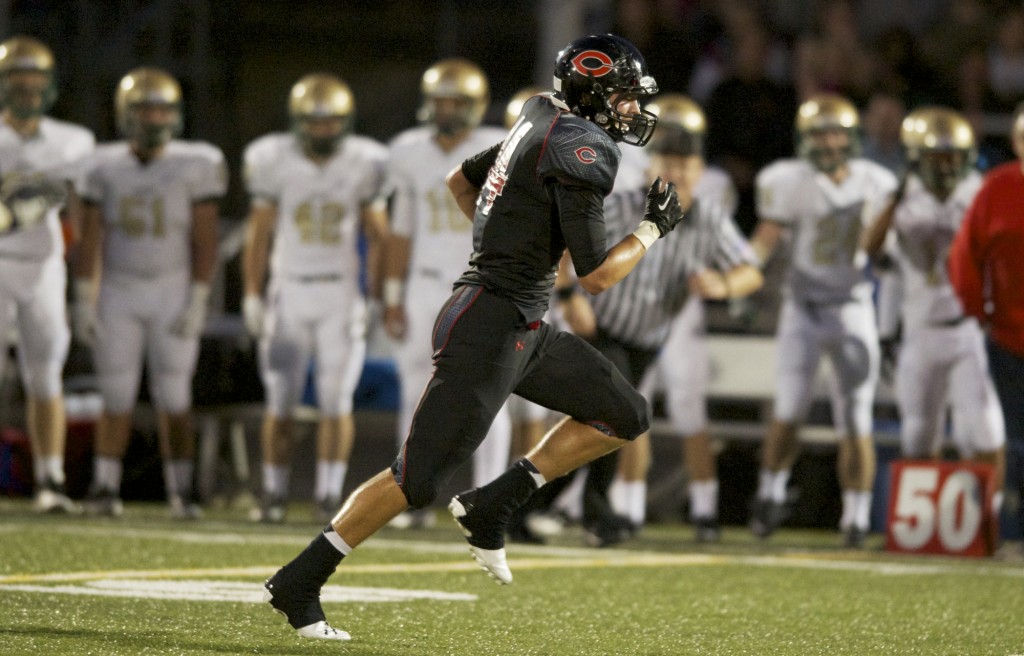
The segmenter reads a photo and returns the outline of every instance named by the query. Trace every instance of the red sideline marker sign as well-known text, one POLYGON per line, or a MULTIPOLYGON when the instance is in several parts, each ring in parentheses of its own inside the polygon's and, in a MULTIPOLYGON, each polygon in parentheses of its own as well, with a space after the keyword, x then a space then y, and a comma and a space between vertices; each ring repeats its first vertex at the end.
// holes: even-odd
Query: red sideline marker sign
POLYGON ((984 557, 994 554, 998 532, 997 522, 993 514, 993 498, 995 487, 993 467, 989 464, 900 460, 890 465, 890 490, 885 549, 896 552, 984 557))

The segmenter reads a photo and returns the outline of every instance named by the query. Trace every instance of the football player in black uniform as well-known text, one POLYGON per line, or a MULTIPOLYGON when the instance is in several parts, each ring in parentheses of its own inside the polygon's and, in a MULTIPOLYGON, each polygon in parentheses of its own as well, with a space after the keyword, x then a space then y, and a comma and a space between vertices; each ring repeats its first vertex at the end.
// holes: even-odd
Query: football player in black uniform
POLYGON ((512 582, 502 542, 509 515, 541 485, 619 447, 647 430, 650 418, 646 402, 606 358, 576 336, 555 330, 543 321, 561 253, 568 248, 582 286, 594 295, 608 289, 629 273, 655 241, 673 229, 685 215, 674 187, 655 181, 648 194, 645 214, 635 232, 608 248, 603 215, 603 199, 611 190, 620 155, 616 142, 643 146, 651 137, 657 118, 639 105, 658 90, 642 56, 630 42, 611 34, 579 38, 558 54, 553 93, 532 98, 503 142, 463 163, 448 175, 448 186, 474 227, 474 250, 468 271, 456 282, 453 293, 438 315, 433 334, 435 370, 423 393, 407 439, 393 465, 364 483, 349 497, 328 527, 300 554, 265 583, 267 601, 304 637, 346 640, 350 636, 326 623, 318 592, 344 556, 404 509, 426 507, 479 444, 498 410, 511 392, 567 415, 532 451, 489 485, 456 495, 448 507, 467 536, 473 556, 498 583, 512 582))

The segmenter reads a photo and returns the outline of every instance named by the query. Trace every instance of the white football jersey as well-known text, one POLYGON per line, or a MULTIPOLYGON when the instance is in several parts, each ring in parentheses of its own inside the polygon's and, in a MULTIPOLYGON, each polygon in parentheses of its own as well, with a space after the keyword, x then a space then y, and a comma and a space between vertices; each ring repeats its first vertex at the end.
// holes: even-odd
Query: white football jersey
MULTIPOLYGON (((81 188, 84 161, 95 149, 95 138, 92 132, 78 125, 42 116, 38 134, 26 139, 0 120, 0 177, 5 184, 14 176, 40 175, 50 179, 70 182, 81 188)), ((63 256, 64 244, 59 218, 60 208, 53 208, 39 224, 0 236, 0 257, 9 256, 27 259, 42 259, 50 255, 63 256)))
POLYGON ((274 133, 257 139, 246 148, 244 155, 244 176, 248 191, 254 197, 276 205, 278 214, 271 257, 271 271, 274 276, 306 277, 336 274, 353 281, 357 280, 360 266, 357 248, 363 208, 380 195, 387 149, 371 138, 355 135, 346 136, 336 152, 321 165, 304 154, 300 141, 292 133, 274 133))
POLYGON ((391 142, 389 151, 387 192, 392 195, 391 220, 393 233, 412 239, 412 246, 409 267, 409 277, 424 276, 451 284, 464 273, 473 250, 472 221, 462 213, 445 183, 446 174, 466 159, 501 142, 508 133, 503 129, 485 126, 476 128, 468 137, 449 152, 443 151, 434 138, 432 128, 424 126, 403 131, 391 142))
POLYGON ((886 169, 868 160, 854 159, 849 162, 849 175, 838 185, 803 159, 778 160, 764 168, 757 176, 757 210, 760 220, 771 220, 790 226, 795 232, 786 290, 797 300, 818 303, 842 302, 867 293, 870 284, 865 277, 866 254, 860 247, 860 237, 863 230, 878 213, 897 184, 895 176, 886 169))
POLYGON ((194 203, 219 198, 226 193, 227 177, 224 157, 220 149, 206 142, 171 140, 157 159, 142 164, 125 140, 100 145, 90 161, 82 198, 101 207, 104 222, 103 269, 144 278, 191 267, 191 232, 194 203))
POLYGON ((946 266, 948 250, 967 210, 981 186, 983 177, 973 170, 943 203, 928 190, 917 176, 910 176, 903 200, 897 208, 893 220, 893 229, 890 233, 890 249, 894 243, 903 283, 903 318, 908 329, 930 324, 935 325, 961 317, 964 311, 949 281, 946 266))

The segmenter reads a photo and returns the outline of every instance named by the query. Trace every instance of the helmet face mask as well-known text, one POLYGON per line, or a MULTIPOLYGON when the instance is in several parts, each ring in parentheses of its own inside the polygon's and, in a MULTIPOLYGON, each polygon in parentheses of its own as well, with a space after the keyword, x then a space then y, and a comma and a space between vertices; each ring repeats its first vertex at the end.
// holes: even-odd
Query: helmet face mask
POLYGON ((303 77, 292 87, 289 98, 289 114, 293 130, 306 152, 316 157, 328 157, 334 153, 351 128, 355 111, 354 97, 348 85, 338 77, 327 73, 314 73, 303 77))
POLYGON ((848 130, 838 127, 826 127, 807 131, 801 138, 801 147, 805 157, 810 161, 815 168, 825 173, 832 173, 842 167, 850 160, 854 153, 853 137, 848 130))
POLYGON ((140 68, 127 73, 119 83, 115 97, 115 109, 119 131, 141 151, 150 152, 158 149, 180 134, 183 126, 182 115, 182 90, 177 80, 163 70, 152 68, 140 68))
POLYGON ((654 114, 638 107, 643 100, 658 93, 657 83, 649 73, 643 55, 628 41, 614 34, 588 36, 575 40, 559 53, 555 63, 554 86, 556 94, 574 113, 599 125, 616 141, 643 147, 650 139, 658 120, 654 114), (638 111, 620 111, 624 104, 629 105, 635 100, 638 111))
POLYGON ((489 104, 489 84, 484 73, 476 64, 461 58, 452 58, 439 61, 425 71, 421 81, 422 104, 417 115, 419 122, 432 125, 440 135, 454 136, 477 127, 482 121, 489 104))
POLYGON ((902 123, 900 137, 905 149, 910 167, 930 192, 942 199, 948 197, 976 163, 977 148, 973 130, 964 116, 950 109, 939 107, 925 107, 909 113, 902 123))
POLYGON ((798 137, 798 155, 810 162, 817 169, 827 174, 832 174, 846 165, 850 159, 857 156, 860 151, 860 140, 859 136, 860 120, 856 108, 845 98, 832 94, 820 94, 812 97, 799 106, 796 122, 796 130, 798 137))
POLYGON ((14 36, 0 44, 0 103, 19 119, 25 120, 43 115, 51 108, 57 97, 57 88, 54 77, 54 57, 49 48, 41 42, 31 37, 23 36, 14 36))
POLYGON ((138 145, 141 149, 149 151, 157 149, 164 145, 180 133, 181 122, 180 105, 144 102, 135 104, 130 106, 130 129, 128 135, 129 139, 138 145))

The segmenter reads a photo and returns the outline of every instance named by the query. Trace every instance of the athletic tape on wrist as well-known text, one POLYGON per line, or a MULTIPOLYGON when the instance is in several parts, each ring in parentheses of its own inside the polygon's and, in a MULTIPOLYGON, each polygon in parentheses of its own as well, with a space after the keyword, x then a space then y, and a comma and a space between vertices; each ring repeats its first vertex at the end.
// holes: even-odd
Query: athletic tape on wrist
POLYGON ((632 234, 644 245, 645 249, 649 249, 652 244, 660 238, 661 234, 659 229, 656 224, 648 220, 643 220, 632 234))

